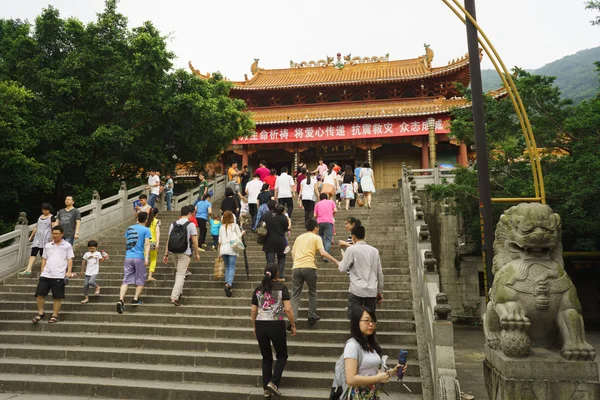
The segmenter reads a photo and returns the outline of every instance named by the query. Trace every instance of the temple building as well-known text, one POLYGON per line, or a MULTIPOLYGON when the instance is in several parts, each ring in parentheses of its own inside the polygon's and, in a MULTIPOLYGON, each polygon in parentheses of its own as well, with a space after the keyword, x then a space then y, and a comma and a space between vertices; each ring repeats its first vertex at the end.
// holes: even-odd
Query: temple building
MULTIPOLYGON (((388 55, 381 57, 358 57, 337 55, 323 60, 297 63, 290 60, 290 67, 283 69, 259 69, 257 58, 251 67, 252 77, 234 83, 230 96, 244 100, 256 124, 256 132, 251 136, 235 141, 222 158, 225 164, 235 160, 256 169, 260 160, 266 160, 269 168, 294 167, 302 160, 315 169, 319 159, 353 167, 368 160, 373 167, 376 188, 397 188, 403 163, 414 168, 430 168, 430 144, 435 137, 436 164, 467 165, 467 148, 448 137, 451 108, 468 106, 467 100, 461 97, 456 87, 457 82, 468 87, 470 80, 468 56, 458 58, 441 67, 432 67, 434 52, 426 45, 424 55, 408 60, 390 60, 388 55)), ((204 80, 210 76, 202 74, 190 64, 191 71, 204 80)))

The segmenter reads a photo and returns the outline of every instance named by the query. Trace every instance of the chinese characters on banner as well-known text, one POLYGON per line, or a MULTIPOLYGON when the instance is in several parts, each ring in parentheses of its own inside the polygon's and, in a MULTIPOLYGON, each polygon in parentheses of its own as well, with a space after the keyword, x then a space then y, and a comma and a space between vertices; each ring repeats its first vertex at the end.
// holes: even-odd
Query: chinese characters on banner
MULTIPOLYGON (((250 136, 234 141, 233 144, 285 143, 336 140, 345 140, 375 138, 382 138, 408 136, 425 135, 429 133, 427 119, 407 119, 401 120, 378 122, 362 122, 358 121, 351 123, 324 124, 280 126, 274 126, 266 128, 260 128, 250 136)), ((449 127, 450 117, 435 118, 435 134, 445 134, 450 132, 449 127)))

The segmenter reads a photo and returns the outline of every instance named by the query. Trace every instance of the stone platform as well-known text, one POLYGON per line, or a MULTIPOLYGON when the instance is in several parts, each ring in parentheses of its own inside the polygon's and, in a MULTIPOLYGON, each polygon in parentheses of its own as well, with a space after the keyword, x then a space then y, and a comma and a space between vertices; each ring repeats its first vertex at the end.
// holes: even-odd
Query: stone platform
POLYGON ((594 361, 571 361, 563 359, 559 352, 541 348, 532 348, 530 356, 526 358, 515 358, 507 357, 503 352, 490 349, 486 344, 485 349, 485 358, 483 362, 485 383, 490 400, 592 400, 600 399, 600 386, 598 370, 598 364, 594 361))

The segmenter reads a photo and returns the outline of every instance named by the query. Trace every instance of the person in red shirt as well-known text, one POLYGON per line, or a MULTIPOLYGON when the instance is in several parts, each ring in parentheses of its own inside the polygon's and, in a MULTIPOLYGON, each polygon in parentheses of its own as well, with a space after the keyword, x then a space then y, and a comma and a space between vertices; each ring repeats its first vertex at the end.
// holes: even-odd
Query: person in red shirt
POLYGON ((259 174, 260 176, 260 180, 264 182, 265 182, 265 180, 270 174, 270 170, 266 167, 266 163, 263 159, 263 161, 260 161, 259 166, 260 167, 255 170, 255 174, 259 174))
POLYGON ((339 174, 341 170, 341 167, 336 163, 338 162, 334 162, 335 165, 333 169, 336 173, 336 174, 340 175, 339 174))
POLYGON ((263 181, 264 183, 269 184, 269 185, 272 197, 274 194, 275 185, 277 177, 277 172, 274 168, 270 170, 270 175, 266 177, 263 181))

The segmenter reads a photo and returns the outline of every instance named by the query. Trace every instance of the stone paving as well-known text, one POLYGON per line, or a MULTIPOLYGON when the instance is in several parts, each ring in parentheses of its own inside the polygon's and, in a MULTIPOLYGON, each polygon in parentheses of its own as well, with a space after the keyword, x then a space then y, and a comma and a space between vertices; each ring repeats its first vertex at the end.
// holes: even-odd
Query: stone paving
MULTIPOLYGON (((488 396, 485 387, 483 377, 483 368, 482 363, 485 357, 483 349, 484 339, 483 329, 480 325, 478 327, 454 324, 454 343, 456 368, 462 392, 474 396, 474 400, 488 400, 488 396)), ((600 332, 586 332, 586 339, 599 353, 600 349, 600 332)), ((600 365, 600 357, 596 356, 596 362, 600 365)))

